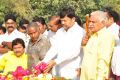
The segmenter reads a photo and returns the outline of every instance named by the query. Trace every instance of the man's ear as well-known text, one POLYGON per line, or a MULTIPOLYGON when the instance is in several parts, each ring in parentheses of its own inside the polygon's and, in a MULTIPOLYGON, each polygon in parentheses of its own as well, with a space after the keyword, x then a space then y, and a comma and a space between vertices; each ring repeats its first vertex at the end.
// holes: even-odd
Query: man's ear
POLYGON ((110 18, 112 24, 114 21, 113 17, 110 18))
POLYGON ((75 22, 75 17, 74 18, 73 16, 72 21, 75 22))
POLYGON ((18 26, 16 22, 15 23, 15 28, 17 28, 17 26, 18 26))
POLYGON ((105 25, 107 23, 105 22, 107 21, 103 20, 100 22, 105 25))
POLYGON ((44 25, 44 28, 47 29, 47 27, 48 26, 44 25))

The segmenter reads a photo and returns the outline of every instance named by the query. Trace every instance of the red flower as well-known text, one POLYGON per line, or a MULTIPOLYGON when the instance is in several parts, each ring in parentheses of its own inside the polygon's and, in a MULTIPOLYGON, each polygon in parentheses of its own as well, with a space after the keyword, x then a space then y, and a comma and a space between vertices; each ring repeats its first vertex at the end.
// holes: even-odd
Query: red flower
POLYGON ((6 80, 6 76, 4 76, 0 75, 0 80, 6 80))
POLYGON ((12 73, 13 77, 14 75, 15 80, 22 80, 22 77, 28 75, 32 74, 30 70, 25 70, 20 66, 18 66, 16 70, 13 72, 12 73))
POLYGON ((36 71, 35 70, 35 74, 37 74, 37 75, 41 73, 43 73, 43 72, 45 69, 47 65, 45 62, 41 62, 41 63, 33 67, 36 71))

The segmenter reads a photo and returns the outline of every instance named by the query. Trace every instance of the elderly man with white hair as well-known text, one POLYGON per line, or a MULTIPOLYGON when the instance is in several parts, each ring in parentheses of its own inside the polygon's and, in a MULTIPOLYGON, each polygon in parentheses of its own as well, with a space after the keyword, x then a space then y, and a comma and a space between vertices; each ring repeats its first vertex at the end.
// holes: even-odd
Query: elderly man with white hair
POLYGON ((81 75, 80 80, 103 80, 108 79, 109 73, 110 63, 111 59, 114 46, 114 41, 115 43, 114 36, 106 29, 105 25, 107 18, 105 14, 103 13, 105 12, 99 11, 95 11, 90 14, 89 24, 89 28, 92 32, 92 34, 91 34, 89 39, 86 45, 85 47, 84 45, 84 55, 82 64, 81 69, 81 75))

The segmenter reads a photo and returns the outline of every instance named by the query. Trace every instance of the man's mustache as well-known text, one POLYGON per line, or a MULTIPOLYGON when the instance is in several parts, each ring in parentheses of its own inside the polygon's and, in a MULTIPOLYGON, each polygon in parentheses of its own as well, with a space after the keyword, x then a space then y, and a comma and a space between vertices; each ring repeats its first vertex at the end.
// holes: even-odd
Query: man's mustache
POLYGON ((15 28, 12 26, 8 26, 8 28, 15 28))

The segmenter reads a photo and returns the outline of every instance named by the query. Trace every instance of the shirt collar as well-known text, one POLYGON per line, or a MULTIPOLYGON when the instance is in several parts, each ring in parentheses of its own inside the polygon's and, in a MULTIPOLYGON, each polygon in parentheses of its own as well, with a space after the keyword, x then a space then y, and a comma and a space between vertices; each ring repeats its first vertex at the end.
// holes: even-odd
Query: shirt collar
MULTIPOLYGON (((18 31, 16 30, 18 29, 15 29, 9 34, 12 34, 18 31)), ((7 32, 4 34, 8 34, 8 30, 7 32)))
MULTIPOLYGON (((11 54, 12 55, 17 57, 13 51, 9 51, 11 54)), ((25 52, 18 58, 22 57, 26 55, 25 52)))
POLYGON ((106 27, 103 28, 96 33, 99 35, 105 31, 106 29, 106 27))
MULTIPOLYGON (((74 30, 74 27, 75 29, 77 25, 78 27, 78 25, 76 21, 73 26, 69 28, 67 32, 70 32, 74 30)), ((65 29, 64 31, 66 32, 65 29)))
POLYGON ((98 31, 97 32, 92 34, 93 36, 97 36, 102 34, 102 32, 103 34, 106 29, 106 27, 104 27, 98 31))
POLYGON ((34 45, 34 44, 38 43, 41 39, 43 35, 41 34, 40 34, 36 42, 33 43, 30 39, 30 43, 34 45))
POLYGON ((107 29, 112 30, 116 29, 118 27, 116 26, 120 26, 115 23, 112 24, 112 25, 107 28, 107 29))

